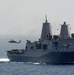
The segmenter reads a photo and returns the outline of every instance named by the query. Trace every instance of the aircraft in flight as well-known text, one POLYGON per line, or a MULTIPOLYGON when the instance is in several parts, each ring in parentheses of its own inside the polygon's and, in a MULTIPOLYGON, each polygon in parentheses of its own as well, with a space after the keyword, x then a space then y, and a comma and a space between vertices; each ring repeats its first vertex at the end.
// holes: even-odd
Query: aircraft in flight
POLYGON ((18 41, 18 42, 14 40, 7 41, 10 43, 17 43, 17 44, 21 43, 21 40, 18 41))

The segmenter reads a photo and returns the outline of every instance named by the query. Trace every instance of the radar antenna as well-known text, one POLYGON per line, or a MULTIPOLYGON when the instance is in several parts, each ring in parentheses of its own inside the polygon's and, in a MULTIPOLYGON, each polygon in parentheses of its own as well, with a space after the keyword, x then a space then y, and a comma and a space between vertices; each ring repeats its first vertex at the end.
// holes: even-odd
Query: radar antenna
POLYGON ((47 24, 47 15, 45 15, 45 18, 47 24))

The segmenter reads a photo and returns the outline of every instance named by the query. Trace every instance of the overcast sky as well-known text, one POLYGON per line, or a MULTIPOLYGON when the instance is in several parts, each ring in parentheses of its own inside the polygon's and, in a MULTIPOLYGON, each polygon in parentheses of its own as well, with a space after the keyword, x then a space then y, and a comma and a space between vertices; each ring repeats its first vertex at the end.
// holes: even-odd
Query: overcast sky
POLYGON ((74 32, 74 0, 0 0, 0 34, 7 35, 13 34, 18 35, 39 35, 41 32, 42 23, 45 22, 45 15, 47 15, 48 20, 51 24, 52 26, 53 32, 54 34, 56 30, 56 34, 57 33, 56 29, 61 27, 59 26, 65 21, 69 24, 71 24, 68 26, 71 26, 71 32, 74 32))

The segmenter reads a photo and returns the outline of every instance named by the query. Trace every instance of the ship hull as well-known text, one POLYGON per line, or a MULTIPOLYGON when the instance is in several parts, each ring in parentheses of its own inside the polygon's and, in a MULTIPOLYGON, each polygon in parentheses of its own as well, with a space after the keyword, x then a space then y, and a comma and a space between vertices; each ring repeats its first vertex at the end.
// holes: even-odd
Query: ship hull
POLYGON ((18 62, 39 62, 44 63, 57 64, 69 63, 73 63, 74 61, 74 52, 51 52, 49 53, 39 57, 28 57, 21 55, 16 55, 18 54, 15 55, 11 54, 7 54, 7 55, 10 60, 11 61, 15 62, 13 61, 18 62))

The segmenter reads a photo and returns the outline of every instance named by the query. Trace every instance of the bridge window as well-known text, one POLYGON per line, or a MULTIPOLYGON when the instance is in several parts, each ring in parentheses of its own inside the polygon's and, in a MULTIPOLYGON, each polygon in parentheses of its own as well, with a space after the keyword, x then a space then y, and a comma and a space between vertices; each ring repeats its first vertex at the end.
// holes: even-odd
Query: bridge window
POLYGON ((32 46, 29 48, 33 49, 35 47, 32 46))
POLYGON ((45 43, 43 46, 43 49, 47 49, 47 45, 45 43))
POLYGON ((24 48, 27 49, 27 46, 24 48))
POLYGON ((41 49, 41 44, 36 44, 36 49, 41 49))

